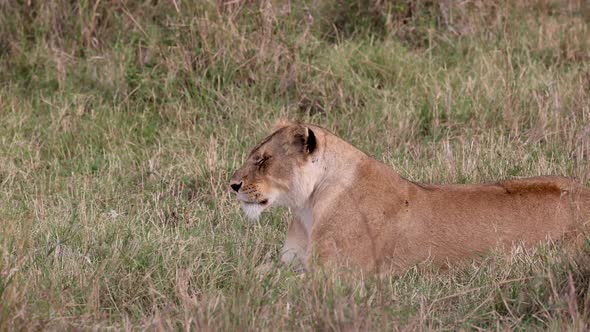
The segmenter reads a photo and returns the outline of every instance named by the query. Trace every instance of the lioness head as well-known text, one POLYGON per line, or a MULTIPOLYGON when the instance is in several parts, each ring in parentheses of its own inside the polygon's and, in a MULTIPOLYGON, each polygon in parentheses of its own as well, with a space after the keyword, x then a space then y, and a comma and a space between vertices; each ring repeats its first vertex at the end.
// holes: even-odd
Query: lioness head
POLYGON ((316 137, 313 131, 307 126, 297 123, 288 122, 283 124, 254 148, 250 153, 246 161, 233 175, 230 184, 231 189, 237 193, 237 198, 241 201, 243 210, 250 219, 257 219, 264 210, 272 206, 292 206, 297 204, 301 197, 308 195, 309 187, 304 179, 307 166, 311 163, 317 144, 316 137))

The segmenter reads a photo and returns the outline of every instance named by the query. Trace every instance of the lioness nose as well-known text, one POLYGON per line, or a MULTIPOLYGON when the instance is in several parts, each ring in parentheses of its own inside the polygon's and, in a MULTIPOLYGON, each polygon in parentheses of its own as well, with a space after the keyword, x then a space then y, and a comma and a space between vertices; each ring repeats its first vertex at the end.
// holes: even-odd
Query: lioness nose
POLYGON ((242 185, 242 184, 241 180, 239 183, 231 183, 230 185, 232 189, 236 192, 238 192, 242 185))

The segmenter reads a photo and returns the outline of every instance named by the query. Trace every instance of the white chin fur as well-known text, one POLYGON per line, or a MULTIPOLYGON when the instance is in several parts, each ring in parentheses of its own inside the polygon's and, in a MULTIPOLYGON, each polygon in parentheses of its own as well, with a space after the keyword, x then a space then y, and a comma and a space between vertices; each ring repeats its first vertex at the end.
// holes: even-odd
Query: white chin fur
POLYGON ((257 221, 260 215, 264 210, 266 206, 261 204, 242 203, 242 208, 244 212, 250 220, 257 221))

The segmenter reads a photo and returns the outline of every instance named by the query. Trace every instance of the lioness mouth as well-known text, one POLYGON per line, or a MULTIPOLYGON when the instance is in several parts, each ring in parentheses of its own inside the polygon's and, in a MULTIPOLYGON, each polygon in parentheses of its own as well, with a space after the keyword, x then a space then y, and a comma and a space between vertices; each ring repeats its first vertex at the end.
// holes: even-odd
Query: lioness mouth
POLYGON ((242 201, 243 204, 248 205, 266 205, 268 203, 268 199, 265 199, 258 202, 254 201, 242 201))

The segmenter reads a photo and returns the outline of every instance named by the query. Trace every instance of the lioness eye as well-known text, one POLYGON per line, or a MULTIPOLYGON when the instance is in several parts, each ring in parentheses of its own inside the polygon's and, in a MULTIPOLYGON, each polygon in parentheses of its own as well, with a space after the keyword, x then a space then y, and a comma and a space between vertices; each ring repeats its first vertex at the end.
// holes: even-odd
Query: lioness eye
POLYGON ((270 157, 271 156, 263 156, 259 158, 256 162, 257 166, 258 164, 259 166, 264 164, 270 157))

